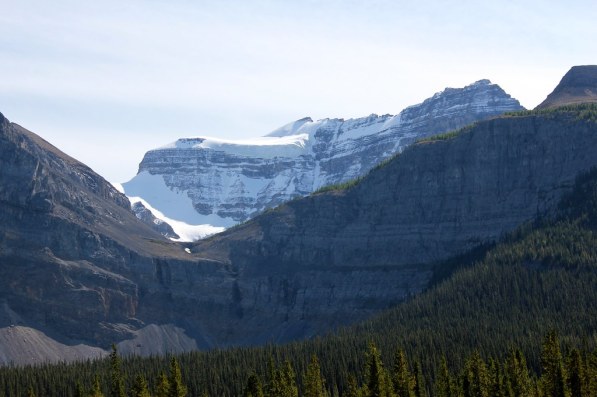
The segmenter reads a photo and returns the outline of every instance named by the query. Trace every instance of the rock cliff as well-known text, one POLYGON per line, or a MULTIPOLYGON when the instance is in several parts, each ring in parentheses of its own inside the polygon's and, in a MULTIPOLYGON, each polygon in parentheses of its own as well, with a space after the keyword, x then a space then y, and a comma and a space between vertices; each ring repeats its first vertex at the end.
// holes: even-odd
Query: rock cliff
POLYGON ((139 174, 123 186, 128 196, 139 196, 169 218, 180 220, 190 224, 202 223, 227 227, 250 218, 266 209, 298 197, 307 195, 324 186, 341 183, 363 175, 381 161, 393 155, 420 138, 462 127, 472 122, 522 108, 518 102, 507 94, 497 85, 482 80, 461 89, 447 89, 417 105, 409 107, 397 115, 372 116, 356 119, 327 119, 316 121, 306 118, 289 124, 261 138, 241 141, 227 141, 204 137, 181 139, 167 146, 147 152, 139 167, 139 174))
POLYGON ((33 344, 37 354, 28 354, 26 343, 0 345, 0 360, 22 362, 100 355, 115 341, 125 353, 149 354, 209 347, 286 341, 315 335, 368 316, 426 288, 436 262, 497 238, 528 219, 549 214, 579 173, 597 166, 597 124, 592 117, 597 108, 577 110, 535 111, 483 121, 457 132, 417 142, 349 188, 325 191, 286 203, 209 239, 190 244, 172 243, 135 217, 127 198, 87 167, 64 154, 34 134, 0 117, 0 340, 26 340, 33 344))

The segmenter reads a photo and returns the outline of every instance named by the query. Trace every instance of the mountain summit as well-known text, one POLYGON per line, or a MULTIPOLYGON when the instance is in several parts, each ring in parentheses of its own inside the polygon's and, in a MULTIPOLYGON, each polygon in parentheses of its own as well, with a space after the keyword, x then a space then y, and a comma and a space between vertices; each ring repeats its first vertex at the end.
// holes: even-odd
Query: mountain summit
POLYGON ((372 115, 355 119, 325 119, 314 121, 308 117, 295 121, 259 138, 238 140, 226 140, 206 137, 182 138, 171 144, 146 153, 139 167, 139 173, 130 181, 122 185, 128 197, 140 197, 150 206, 164 215, 164 220, 174 226, 169 220, 179 220, 191 225, 204 224, 227 227, 246 220, 267 209, 301 196, 307 195, 325 186, 342 183, 364 175, 381 161, 394 155, 420 138, 444 132, 509 111, 522 110, 519 102, 488 80, 481 80, 462 88, 447 88, 421 103, 407 108, 396 115, 372 115))
POLYGON ((576 104, 581 103, 597 102, 597 65, 586 65, 582 66, 574 66, 566 73, 558 85, 554 90, 541 104, 537 106, 537 109, 552 108, 564 105, 576 104))

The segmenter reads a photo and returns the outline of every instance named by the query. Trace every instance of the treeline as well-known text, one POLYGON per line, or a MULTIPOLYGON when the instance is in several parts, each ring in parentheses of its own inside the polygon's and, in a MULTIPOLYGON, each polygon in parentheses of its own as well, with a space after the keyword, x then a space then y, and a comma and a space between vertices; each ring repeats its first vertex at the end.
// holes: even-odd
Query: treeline
MULTIPOLYGON (((467 357, 461 368, 452 371, 447 363, 451 360, 443 355, 433 377, 425 373, 420 362, 407 359, 405 351, 399 348, 395 351, 390 365, 385 366, 379 349, 371 341, 365 354, 363 368, 347 375, 347 384, 341 389, 335 384, 331 384, 324 376, 317 356, 313 354, 304 372, 298 375, 290 361, 276 365, 273 356, 269 357, 266 374, 259 374, 254 371, 245 379, 243 390, 236 395, 247 397, 481 397, 597 397, 597 351, 588 352, 573 348, 565 356, 561 353, 559 340, 556 333, 552 331, 543 340, 540 358, 541 368, 538 373, 528 366, 524 353, 518 349, 511 349, 503 354, 504 360, 492 356, 485 360, 479 351, 475 351, 467 357)), ((145 374, 137 374, 131 387, 127 389, 120 357, 113 346, 107 372, 93 376, 90 389, 86 390, 79 379, 74 385, 74 396, 79 397, 184 397, 190 395, 208 397, 207 388, 200 393, 189 393, 176 358, 170 358, 169 373, 161 372, 154 381, 155 387, 149 387, 145 374), (107 381, 104 390, 100 381, 101 376, 107 381)), ((30 385, 27 391, 27 397, 48 395, 36 385, 30 385)), ((215 396, 228 395, 223 392, 215 392, 215 396)))

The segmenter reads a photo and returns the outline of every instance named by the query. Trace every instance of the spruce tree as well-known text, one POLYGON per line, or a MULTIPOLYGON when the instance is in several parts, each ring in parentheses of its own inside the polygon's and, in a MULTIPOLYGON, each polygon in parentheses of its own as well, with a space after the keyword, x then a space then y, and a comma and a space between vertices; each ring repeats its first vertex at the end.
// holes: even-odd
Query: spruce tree
POLYGON ((289 360, 286 360, 284 364, 283 368, 280 372, 281 376, 281 380, 282 392, 281 397, 298 397, 298 387, 296 381, 296 375, 292 366, 289 360))
POLYGON ((187 389, 182 380, 182 376, 180 367, 175 357, 172 357, 170 361, 170 375, 168 379, 169 386, 168 390, 168 397, 186 397, 187 393, 187 389))
POLYGON ((168 378, 165 373, 161 372, 159 376, 158 377, 158 381, 156 387, 156 392, 155 397, 169 397, 169 391, 170 387, 168 378))
POLYGON ((542 345, 541 366, 542 370, 541 379, 542 392, 544 397, 567 397, 565 381, 566 377, 564 371, 558 336, 554 331, 550 331, 546 336, 542 345))
POLYGON ((533 393, 532 381, 531 380, 525 357, 521 350, 517 349, 515 350, 511 350, 506 360, 504 371, 507 385, 506 386, 509 392, 512 397, 530 397, 533 393))
POLYGON ((412 377, 409 370, 407 361, 405 353, 402 349, 398 349, 395 354, 394 360, 393 373, 393 385, 395 394, 399 397, 413 397, 413 390, 412 377))
POLYGON ((365 362, 365 382, 363 389, 364 397, 388 397, 393 395, 391 376, 385 370, 381 358, 380 352, 373 343, 370 343, 365 362))
POLYGON ((36 397, 35 390, 34 392, 33 386, 29 386, 27 394, 28 397, 36 397))
POLYGON ((86 394, 83 387, 81 382, 78 380, 75 385, 75 392, 74 397, 86 397, 86 394))
POLYGON ((421 365, 417 360, 414 366, 414 376, 413 393, 414 397, 427 397, 425 381, 423 375, 421 365))
POLYGON ((118 355, 116 345, 112 343, 112 350, 110 354, 110 388, 109 397, 126 397, 124 382, 121 369, 121 361, 118 355))
POLYGON ((436 388, 435 387, 437 397, 454 397, 455 395, 452 384, 453 382, 447 364, 446 356, 442 356, 440 363, 440 366, 435 384, 436 388))
POLYGON ((463 393, 464 397, 489 397, 489 390, 490 382, 486 365, 484 361, 481 357, 478 351, 475 351, 469 358, 465 364, 463 379, 463 393))
POLYGON ((144 376, 142 375, 138 375, 136 376, 134 384, 132 388, 132 397, 150 397, 150 394, 147 382, 144 376))
POLYGON ((243 392, 243 397, 264 397, 264 395, 261 382, 258 376, 254 373, 252 373, 247 380, 247 384, 243 392))
POLYGON ((580 353, 578 349, 573 349, 569 354, 567 361, 567 369, 568 367, 567 376, 567 383, 570 394, 571 397, 585 397, 585 377, 583 365, 583 361, 580 353))
POLYGON ((101 390, 100 379, 99 381, 99 376, 95 375, 94 382, 91 390, 89 394, 89 397, 104 397, 104 395, 101 390))
POLYGON ((303 385, 304 389, 303 393, 303 397, 326 397, 325 382, 321 374, 321 371, 319 361, 315 354, 311 356, 311 360, 308 366, 305 374, 303 378, 303 385))
POLYGON ((360 397, 360 392, 357 381, 354 375, 349 373, 347 381, 347 388, 346 392, 344 392, 342 397, 360 397))

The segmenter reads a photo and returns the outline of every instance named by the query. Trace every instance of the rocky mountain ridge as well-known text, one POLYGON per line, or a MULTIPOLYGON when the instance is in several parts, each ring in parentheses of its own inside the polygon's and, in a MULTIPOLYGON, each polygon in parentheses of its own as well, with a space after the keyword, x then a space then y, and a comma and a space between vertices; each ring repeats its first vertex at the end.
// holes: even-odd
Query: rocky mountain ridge
POLYGON ((466 87, 457 89, 448 88, 419 104, 407 108, 397 115, 370 116, 357 119, 327 119, 316 121, 305 118, 282 127, 263 137, 251 140, 229 141, 205 137, 184 138, 162 148, 148 151, 139 167, 139 174, 123 186, 127 195, 140 197, 168 217, 192 224, 203 223, 227 227, 246 220, 265 210, 297 197, 307 195, 324 186, 341 183, 363 175, 381 161, 393 155, 420 138, 462 127, 472 122, 522 108, 518 102, 488 80, 481 80, 466 87))
POLYGON ((0 117, 0 341, 28 340, 38 354, 28 355, 26 343, 15 344, 16 350, 0 345, 0 359, 22 363, 50 359, 100 355, 115 341, 123 353, 155 354, 201 348, 283 342, 320 334, 352 321, 363 319, 424 289, 431 279, 434 263, 493 240, 531 218, 548 215, 563 194, 570 190, 577 175, 597 166, 597 124, 593 116, 597 108, 567 109, 551 111, 525 112, 476 123, 459 131, 417 142, 348 189, 329 190, 284 204, 228 231, 191 245, 170 242, 135 217, 127 200, 99 175, 23 128, 0 117))

